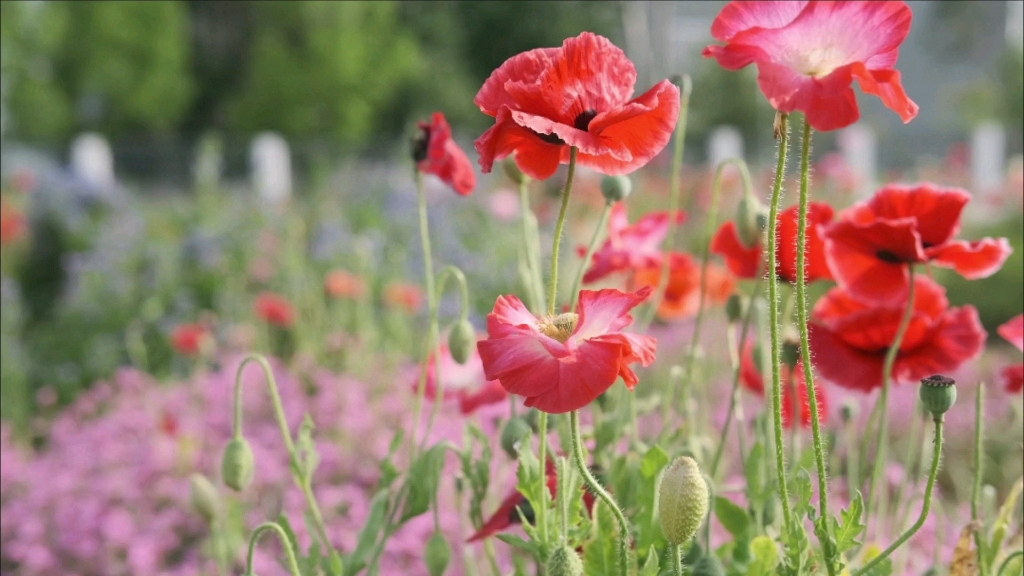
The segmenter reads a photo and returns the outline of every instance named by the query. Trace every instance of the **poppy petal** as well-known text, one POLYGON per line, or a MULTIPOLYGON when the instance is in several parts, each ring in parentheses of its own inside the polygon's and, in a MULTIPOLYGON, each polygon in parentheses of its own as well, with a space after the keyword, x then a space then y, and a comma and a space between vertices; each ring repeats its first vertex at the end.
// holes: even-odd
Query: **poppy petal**
POLYGON ((899 382, 915 382, 932 374, 947 373, 956 369, 965 362, 974 359, 983 351, 986 333, 982 327, 976 310, 972 305, 959 308, 951 308, 941 319, 927 346, 920 346, 915 350, 899 353, 894 368, 893 380, 899 382))
POLYGON ((498 110, 495 124, 475 141, 475 147, 480 157, 480 165, 483 173, 490 173, 494 163, 502 160, 515 153, 515 161, 520 170, 532 178, 539 180, 550 178, 556 171, 559 165, 562 146, 543 141, 538 134, 517 124, 512 118, 512 112, 506 105, 498 110))
POLYGON ((527 395, 525 405, 552 414, 558 414, 580 409, 590 403, 611 386, 618 376, 618 361, 621 345, 617 343, 591 340, 581 344, 577 349, 573 361, 560 362, 556 385, 537 395, 527 395))
POLYGON ((560 361, 553 357, 538 339, 529 334, 499 338, 491 338, 478 342, 478 351, 483 364, 487 380, 499 380, 504 388, 510 393, 525 396, 536 396, 558 386, 559 368, 560 361))
POLYGON ((865 221, 881 218, 888 219, 913 218, 917 220, 917 230, 924 246, 937 246, 948 242, 959 232, 961 213, 971 197, 966 191, 956 188, 941 188, 929 183, 923 183, 914 185, 888 185, 877 191, 867 203, 862 205, 869 210, 858 214, 857 218, 865 221))
POLYGON ((1001 336, 1020 350, 1024 350, 1024 314, 1020 314, 998 327, 997 331, 1001 336))
POLYGON ((1024 364, 1017 364, 1003 368, 1001 372, 1007 392, 1014 393, 1018 393, 1024 390, 1024 364))
POLYGON ((822 377, 844 388, 868 392, 881 386, 884 361, 884 355, 859 350, 845 343, 840 336, 822 325, 812 322, 809 326, 810 344, 815 353, 812 357, 812 364, 822 377))
POLYGON ((903 122, 907 123, 916 117, 919 111, 919 107, 906 93, 901 83, 901 75, 899 71, 891 69, 869 70, 863 63, 855 63, 851 69, 851 73, 859 82, 861 88, 865 93, 877 95, 886 106, 898 114, 903 122))
POLYGON ((748 248, 740 241, 734 221, 728 221, 719 228, 712 240, 710 251, 723 257, 729 269, 738 277, 751 279, 757 277, 761 251, 760 243, 748 248))
POLYGON ((579 298, 579 314, 578 325, 568 344, 581 343, 586 340, 606 333, 620 330, 631 323, 633 319, 629 312, 647 298, 653 291, 651 287, 645 287, 633 293, 622 292, 614 289, 594 290, 581 290, 579 298))
POLYGON ((990 276, 999 270, 1012 252, 1007 238, 985 238, 980 240, 971 242, 962 240, 954 241, 927 250, 928 256, 937 264, 951 267, 966 279, 974 280, 990 276))
POLYGON ((474 100, 475 104, 486 114, 490 116, 497 116, 499 109, 503 106, 513 108, 517 107, 517 102, 506 90, 506 85, 510 82, 529 84, 535 84, 544 72, 550 68, 555 60, 559 58, 562 52, 561 48, 539 48, 518 54, 505 61, 500 67, 496 69, 484 83, 474 100))
POLYGON ((872 302, 882 302, 905 298, 909 280, 908 264, 922 262, 926 259, 916 227, 916 219, 905 218, 898 220, 880 220, 865 224, 858 224, 844 219, 833 224, 825 231, 827 261, 836 281, 858 298, 872 302))
POLYGON ((731 2, 726 5, 712 23, 711 32, 715 39, 725 42, 730 41, 736 34, 755 27, 771 29, 782 27, 792 22, 807 5, 806 1, 781 2, 775 1, 762 0, 760 1, 731 2))

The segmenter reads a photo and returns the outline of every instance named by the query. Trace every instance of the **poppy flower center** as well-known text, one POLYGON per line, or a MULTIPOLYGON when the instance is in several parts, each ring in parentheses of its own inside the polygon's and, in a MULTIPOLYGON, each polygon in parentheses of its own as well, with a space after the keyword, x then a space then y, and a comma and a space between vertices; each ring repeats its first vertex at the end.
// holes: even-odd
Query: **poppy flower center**
MULTIPOLYGON (((597 116, 598 112, 592 109, 589 109, 577 115, 573 122, 573 126, 577 129, 583 131, 588 131, 590 122, 597 116)), ((541 140, 550 144, 559 145, 564 145, 567 143, 555 133, 545 134, 533 131, 541 140)))
POLYGON ((808 76, 819 78, 826 76, 842 65, 844 61, 843 55, 839 49, 833 46, 826 46, 817 48, 804 52, 797 56, 794 68, 808 76))
POLYGON ((892 252, 885 250, 881 250, 876 253, 876 257, 884 262, 895 264, 901 264, 905 261, 892 252))
POLYGON ((538 324, 538 328, 541 333, 562 343, 566 342, 576 329, 578 321, 578 314, 572 313, 565 313, 550 317, 545 317, 541 318, 538 324))
POLYGON ((428 153, 431 129, 423 126, 421 129, 421 134, 412 140, 412 154, 414 162, 418 163, 426 160, 428 153))

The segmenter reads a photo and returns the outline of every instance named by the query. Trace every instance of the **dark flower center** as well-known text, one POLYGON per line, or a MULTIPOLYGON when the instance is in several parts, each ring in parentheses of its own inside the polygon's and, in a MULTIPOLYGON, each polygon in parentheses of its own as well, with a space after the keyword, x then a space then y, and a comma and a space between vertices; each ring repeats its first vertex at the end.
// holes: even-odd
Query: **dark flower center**
POLYGON ((539 138, 545 142, 556 145, 563 145, 567 143, 554 133, 550 134, 545 134, 534 131, 534 132, 539 138))
MULTIPOLYGON (((584 131, 588 131, 590 122, 597 116, 598 112, 591 109, 580 113, 574 120, 573 126, 579 130, 584 131)), ((555 145, 564 145, 567 143, 554 133, 550 134, 544 134, 534 131, 534 133, 543 141, 555 145)))
POLYGON ((523 498, 516 508, 514 508, 510 511, 508 519, 511 524, 517 524, 521 522, 519 511, 520 509, 522 511, 522 515, 529 524, 533 525, 535 521, 535 514, 531 504, 526 498, 523 498))
POLYGON ((411 144, 411 151, 414 162, 419 163, 427 159, 430 137, 430 128, 426 127, 421 127, 421 134, 413 138, 411 144))
POLYGON ((887 250, 882 250, 877 252, 876 253, 876 257, 884 262, 895 264, 901 264, 905 261, 892 252, 887 250))

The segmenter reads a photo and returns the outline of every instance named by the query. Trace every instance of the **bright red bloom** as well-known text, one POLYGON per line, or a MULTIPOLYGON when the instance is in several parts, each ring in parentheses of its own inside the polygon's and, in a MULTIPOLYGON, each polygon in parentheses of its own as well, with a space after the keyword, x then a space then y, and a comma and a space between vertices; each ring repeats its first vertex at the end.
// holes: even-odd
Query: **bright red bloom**
POLYGON ((182 355, 192 357, 200 355, 204 351, 209 349, 214 343, 213 338, 208 329, 203 324, 195 323, 187 323, 176 326, 171 333, 171 341, 172 345, 177 352, 182 355))
MULTIPOLYGON (((684 253, 670 253, 670 259, 668 280, 663 298, 657 310, 657 315, 664 320, 675 320, 695 316, 700 306, 701 265, 691 255, 684 253)), ((735 287, 735 278, 730 272, 717 265, 709 263, 707 269, 707 288, 705 298, 705 305, 723 304, 733 292, 735 287)), ((661 264, 637 269, 632 283, 636 289, 648 286, 655 288, 659 285, 661 275, 661 264)))
POLYGON ((16 241, 24 235, 28 229, 28 221, 24 214, 15 206, 5 201, 0 200, 0 245, 7 245, 16 241))
POLYGON ((385 304, 391 307, 401 308, 410 313, 416 313, 423 307, 426 298, 422 289, 417 285, 404 282, 394 282, 389 284, 385 288, 383 298, 385 304))
MULTIPOLYGON (((1024 313, 1017 316, 998 327, 997 331, 1004 338, 1020 350, 1024 350, 1024 313)), ((1007 366, 1001 371, 1007 390, 1012 393, 1021 392, 1024 388, 1024 363, 1007 366)))
MULTIPOLYGON (((729 221, 722 225, 712 240, 711 251, 724 257, 729 268, 733 273, 742 278, 752 279, 759 276, 758 271, 763 249, 760 243, 748 248, 740 241, 735 222, 729 221)), ((833 279, 826 261, 822 231, 833 218, 833 209, 829 204, 818 202, 811 202, 808 206, 808 220, 806 244, 807 265, 806 272, 808 282, 833 279)), ((795 283, 797 278, 797 243, 799 206, 792 206, 778 214, 777 274, 779 279, 786 282, 795 283)))
POLYGON ((294 307, 284 296, 270 292, 263 292, 258 295, 255 304, 256 314, 265 321, 271 324, 287 328, 292 326, 295 320, 296 313, 294 307))
POLYGON ((344 270, 338 269, 328 273, 325 278, 325 290, 330 297, 335 298, 357 299, 364 295, 366 291, 366 282, 360 277, 344 270))
MULTIPOLYGON (((661 267, 663 257, 662 245, 668 233, 671 217, 667 211, 654 212, 646 214, 633 225, 629 224, 625 205, 620 202, 614 205, 609 216, 608 231, 608 238, 599 250, 595 251, 591 265, 583 277, 583 282, 589 284, 616 272, 629 271, 644 267, 661 267)), ((686 214, 680 210, 676 215, 676 223, 685 222, 686 214)), ((582 246, 577 248, 580 256, 585 256, 588 249, 582 246)))
POLYGON ((413 155, 419 171, 437 176, 461 195, 465 196, 470 194, 476 186, 476 175, 472 165, 466 154, 451 137, 451 129, 442 112, 434 112, 431 123, 419 122, 420 136, 414 140, 413 155))
POLYGON ((521 53, 507 60, 486 80, 474 101, 484 113, 495 118, 497 123, 475 141, 483 172, 489 173, 494 163, 515 153, 515 161, 523 173, 541 181, 553 175, 560 164, 568 163, 572 145, 578 149, 578 163, 609 175, 628 174, 645 165, 668 144, 679 116, 679 89, 666 79, 631 101, 637 75, 634 64, 608 39, 585 31, 578 37, 566 39, 560 48, 540 48, 521 53))
POLYGON ((857 298, 870 302, 890 302, 906 298, 910 265, 929 261, 942 266, 951 267, 967 279, 984 278, 998 271, 1012 250, 1007 240, 987 238, 972 242, 954 239, 960 228, 961 212, 971 197, 966 191, 954 188, 941 188, 928 183, 911 186, 889 185, 878 191, 870 200, 855 205, 842 213, 839 220, 825 229, 826 255, 836 281, 857 298))
POLYGON ((553 317, 536 318, 516 296, 499 296, 488 320, 489 339, 477 343, 487 379, 498 379, 508 392, 526 397, 525 405, 553 414, 569 412, 584 407, 603 393, 621 376, 630 391, 638 384, 638 378, 629 365, 635 361, 647 366, 655 360, 656 341, 653 337, 622 332, 633 320, 629 312, 652 292, 649 286, 633 294, 613 289, 580 291, 578 314, 566 313, 553 317))
MULTIPOLYGON (((793 415, 795 404, 793 393, 795 388, 800 406, 800 419, 802 428, 809 429, 812 423, 809 398, 803 371, 803 361, 797 363, 795 370, 791 372, 787 365, 783 365, 781 370, 782 386, 782 415, 783 425, 787 428, 791 428, 793 424, 793 415)), ((744 347, 741 362, 741 382, 745 388, 758 394, 765 395, 765 383, 761 372, 758 368, 754 358, 754 345, 748 341, 744 347)), ((828 420, 828 403, 826 391, 815 381, 815 387, 819 418, 819 422, 823 424, 828 420)))
MULTIPOLYGON (((465 364, 460 364, 453 358, 447 345, 442 343, 440 353, 440 361, 441 377, 444 383, 444 400, 457 399, 462 414, 474 413, 480 407, 504 401, 508 398, 508 393, 498 381, 485 379, 483 364, 479 355, 474 348, 465 364)), ((436 380, 436 363, 437 355, 432 353, 428 359, 425 393, 428 398, 435 398, 437 391, 436 380)), ((420 376, 418 369, 412 383, 414 391, 419 386, 420 376)))
POLYGON ((911 10, 904 2, 734 1, 725 6, 712 24, 712 36, 726 44, 707 46, 702 53, 706 57, 714 57, 726 70, 738 70, 752 63, 758 67, 758 84, 772 106, 782 112, 802 111, 813 128, 820 131, 836 130, 856 122, 860 114, 852 83, 857 79, 863 92, 876 95, 906 123, 917 115, 918 107, 907 95, 901 84, 900 73, 894 69, 900 46, 909 33, 912 17, 911 10))
MULTIPOLYGON (((882 385, 884 357, 893 342, 906 307, 906 300, 873 305, 863 303, 841 287, 835 287, 816 303, 809 326, 814 367, 827 379, 846 388, 869 391, 882 385)), ((944 288, 927 278, 918 276, 915 280, 916 285, 913 315, 896 357, 892 377, 894 383, 911 383, 933 374, 950 373, 982 352, 986 335, 973 305, 950 309, 944 288)))

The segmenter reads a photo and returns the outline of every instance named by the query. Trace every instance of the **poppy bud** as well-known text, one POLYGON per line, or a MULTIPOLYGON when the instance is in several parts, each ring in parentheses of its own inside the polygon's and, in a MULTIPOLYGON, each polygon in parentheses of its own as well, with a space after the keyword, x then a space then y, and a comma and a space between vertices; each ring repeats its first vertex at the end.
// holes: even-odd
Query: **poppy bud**
POLYGON ((920 397, 922 403, 932 414, 936 420, 942 419, 944 413, 950 409, 955 402, 957 395, 954 379, 941 375, 934 375, 921 380, 920 397))
POLYGON ((501 445, 504 451, 512 458, 517 458, 519 444, 529 436, 531 432, 531 428, 528 422, 522 418, 515 417, 508 421, 502 430, 501 439, 501 445))
POLYGON ((477 339, 475 330, 471 324, 465 320, 460 320, 452 329, 449 335, 448 340, 449 350, 454 360, 461 365, 465 364, 468 360, 471 353, 476 344, 477 339))
POLYGON ((252 482, 254 474, 254 457, 251 447, 245 438, 239 436, 232 439, 227 446, 224 453, 221 472, 224 483, 235 491, 242 491, 252 482))
POLYGON ((695 460, 685 455, 673 461, 664 473, 659 484, 659 504, 658 517, 663 531, 668 541, 674 544, 682 544, 690 540, 703 522, 709 507, 709 490, 704 478, 695 460))
POLYGON ((520 170, 515 160, 511 155, 502 162, 502 167, 505 173, 515 184, 520 185, 528 181, 528 177, 520 170))
POLYGON ((190 478, 190 506, 205 519, 208 523, 212 523, 218 514, 219 502, 219 497, 216 489, 210 481, 203 474, 195 473, 190 478))
POLYGON ((733 293, 726 302, 725 310, 726 310, 727 317, 730 323, 735 323, 739 321, 743 314, 743 303, 740 295, 733 293))
POLYGON ((425 553, 425 560, 430 576, 442 576, 446 570, 450 560, 451 553, 450 546, 443 534, 435 531, 433 535, 428 542, 425 553))
POLYGON ((735 221, 737 234, 742 244, 749 249, 759 244, 768 219, 765 213, 765 208, 757 198, 751 194, 744 194, 737 206, 735 221))
POLYGON ((605 199, 610 203, 623 200, 631 194, 631 180, 626 176, 620 175, 618 176, 605 176, 601 182, 601 192, 605 199))
POLYGON ((567 545, 563 544, 554 550, 548 560, 546 567, 546 573, 550 576, 583 576, 584 573, 582 561, 577 553, 567 545))
POLYGON ((794 370, 800 358, 800 344, 795 341, 786 339, 783 343, 781 354, 781 360, 790 370, 794 370))

